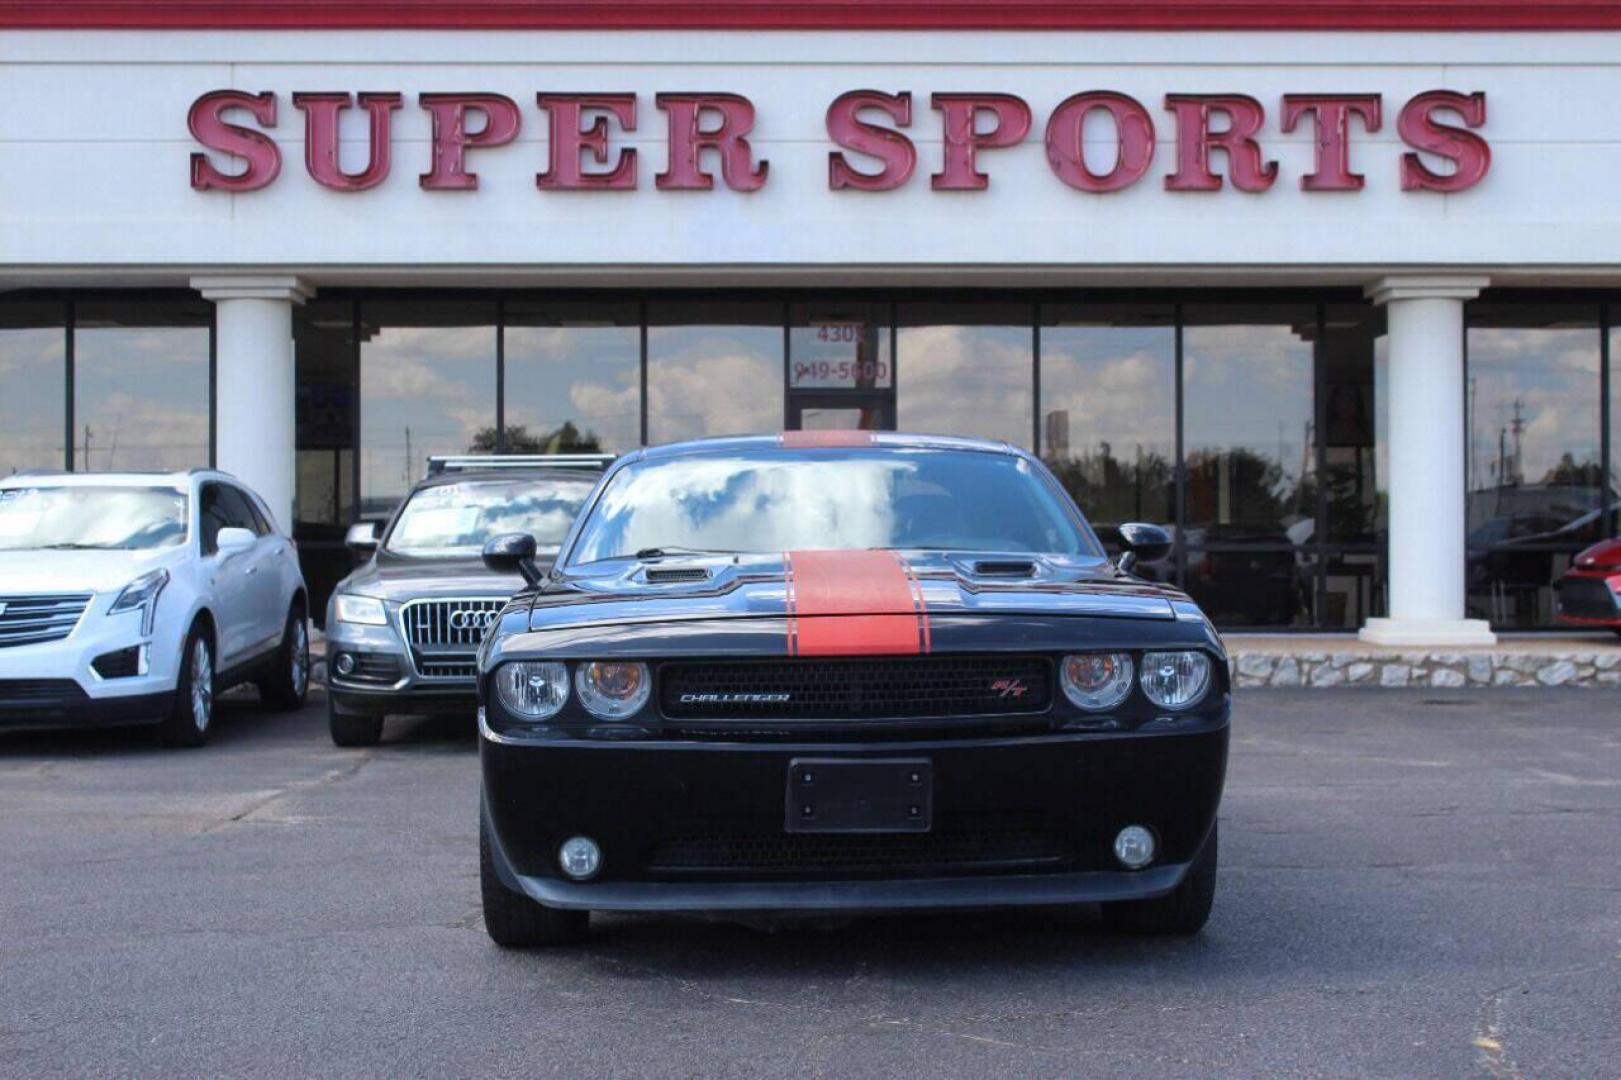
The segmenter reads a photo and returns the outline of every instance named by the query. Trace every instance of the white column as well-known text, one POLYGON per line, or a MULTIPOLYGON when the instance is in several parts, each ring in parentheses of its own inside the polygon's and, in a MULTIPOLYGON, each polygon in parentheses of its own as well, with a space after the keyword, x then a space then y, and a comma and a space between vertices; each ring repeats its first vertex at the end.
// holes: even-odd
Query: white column
POLYGON ((1496 640, 1486 621, 1466 618, 1465 426, 1463 305, 1490 282, 1482 276, 1386 276, 1366 287, 1365 294, 1388 310, 1389 618, 1368 619, 1359 636, 1369 643, 1404 646, 1492 645, 1496 640))
POLYGON ((216 305, 216 467, 235 475, 263 497, 283 529, 291 531, 296 469, 296 430, 292 306, 305 301, 313 291, 293 275, 219 275, 192 278, 191 286, 216 305))

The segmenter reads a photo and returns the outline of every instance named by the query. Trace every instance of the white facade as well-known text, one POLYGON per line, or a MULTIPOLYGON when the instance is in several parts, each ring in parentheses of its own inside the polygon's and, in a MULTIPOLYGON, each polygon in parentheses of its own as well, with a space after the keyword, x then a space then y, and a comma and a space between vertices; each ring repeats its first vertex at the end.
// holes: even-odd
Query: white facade
MULTIPOLYGON (((1391 362, 1391 616, 1365 632, 1387 643, 1490 641, 1484 624, 1463 619, 1462 302, 1484 287, 1621 285, 1621 198, 1611 180, 1621 160, 1621 33, 1457 33, 426 32, 174 31, 6 32, 0 52, 0 287, 192 286, 217 303, 217 463, 245 477, 284 515, 292 502, 293 402, 289 329, 293 304, 339 286, 628 285, 1328 285, 1357 287, 1388 308, 1391 362), (1156 128, 1153 165, 1126 190, 1099 196, 1065 186, 1048 166, 1042 132, 1055 106, 1073 93, 1101 89, 1129 95, 1146 106, 1156 128), (1172 93, 1237 93, 1257 98, 1268 114, 1258 139, 1280 172, 1270 191, 1168 192, 1162 178, 1177 167, 1176 128, 1163 98, 1172 93), (753 156, 771 165, 759 191, 658 191, 669 136, 653 95, 671 90, 737 93, 754 103, 753 156), (636 191, 541 191, 534 177, 547 163, 547 115, 534 105, 536 92, 634 92, 638 126, 610 139, 640 156, 636 191), (276 95, 281 174, 263 190, 235 194, 192 189, 187 111, 199 96, 219 89, 276 95), (360 193, 325 189, 307 173, 299 91, 399 91, 405 102, 393 115, 391 175, 360 193), (1479 184, 1455 194, 1402 190, 1398 113, 1413 96, 1433 89, 1486 94, 1491 168, 1479 184), (827 107, 839 94, 859 88, 911 93, 918 166, 906 185, 887 193, 829 190, 827 107), (931 92, 1001 92, 1028 101, 1035 123, 1019 145, 979 151, 986 191, 931 191, 942 157, 940 114, 928 102, 931 92), (430 120, 416 96, 449 91, 499 92, 519 104, 523 126, 512 144, 468 152, 477 191, 423 190, 432 155, 430 120), (1278 124, 1284 94, 1378 93, 1384 108, 1379 132, 1351 123, 1351 168, 1367 180, 1357 192, 1303 192, 1317 147, 1311 120, 1285 135, 1278 124)), ((341 165, 353 172, 367 164, 365 115, 345 112, 341 165)), ((1112 124, 1090 122, 1087 163, 1106 173, 1116 152, 1112 124)), ((239 167, 222 154, 208 156, 224 172, 239 167)))

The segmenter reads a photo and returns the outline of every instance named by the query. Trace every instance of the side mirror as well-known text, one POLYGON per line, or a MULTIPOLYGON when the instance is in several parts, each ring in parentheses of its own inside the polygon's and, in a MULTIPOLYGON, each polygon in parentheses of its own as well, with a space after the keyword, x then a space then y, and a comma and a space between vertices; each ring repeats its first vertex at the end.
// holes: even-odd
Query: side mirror
POLYGON ((376 552, 379 544, 377 533, 377 522, 358 522, 349 528, 345 537, 345 545, 357 558, 366 559, 376 552))
POLYGON ((1173 544, 1171 536, 1159 526, 1143 523, 1127 523, 1119 526, 1120 544, 1124 550, 1117 564, 1122 571, 1129 573, 1139 563, 1153 563, 1161 561, 1171 554, 1173 544))
POLYGON ((216 549, 221 556, 228 556, 240 553, 252 547, 257 541, 257 535, 249 529, 234 527, 224 527, 219 530, 216 539, 216 549))
POLYGON ((537 551, 537 545, 533 535, 513 533, 494 537, 484 545, 482 556, 485 566, 493 572, 506 574, 519 573, 530 587, 537 584, 543 576, 533 561, 537 551))

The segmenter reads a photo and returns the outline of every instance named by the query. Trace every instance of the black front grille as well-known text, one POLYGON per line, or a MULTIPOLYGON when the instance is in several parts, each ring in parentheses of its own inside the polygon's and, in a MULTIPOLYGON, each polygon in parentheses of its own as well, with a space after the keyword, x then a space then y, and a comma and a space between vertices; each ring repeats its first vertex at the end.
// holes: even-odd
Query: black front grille
POLYGON ((1042 656, 944 656, 858 660, 796 660, 666 663, 659 671, 660 704, 666 717, 683 720, 872 720, 1031 715, 1047 711, 1051 701, 1052 663, 1042 656))
POLYGON ((1071 847, 1058 835, 1037 827, 992 827, 973 830, 886 834, 803 834, 671 837, 655 844, 647 868, 660 873, 735 872, 762 873, 846 873, 857 875, 867 872, 926 874, 952 870, 997 869, 1036 867, 1064 862, 1072 857, 1071 847))
POLYGON ((0 681, 0 708, 11 707, 38 707, 62 705, 86 701, 88 697, 80 685, 73 679, 11 679, 0 681))
POLYGON ((1600 619, 1621 619, 1621 610, 1617 606, 1615 596, 1608 587, 1604 579, 1598 578, 1570 577, 1561 582, 1558 594, 1559 613, 1577 618, 1600 619))

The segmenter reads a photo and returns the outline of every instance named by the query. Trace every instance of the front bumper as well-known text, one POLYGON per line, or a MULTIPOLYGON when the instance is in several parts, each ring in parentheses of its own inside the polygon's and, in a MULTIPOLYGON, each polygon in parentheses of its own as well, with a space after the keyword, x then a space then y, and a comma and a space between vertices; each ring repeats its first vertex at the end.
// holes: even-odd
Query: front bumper
POLYGON ((155 722, 166 714, 177 682, 182 644, 165 633, 162 620, 153 636, 143 636, 141 613, 134 611, 108 615, 115 595, 106 592, 94 596, 70 633, 60 640, 0 648, 0 729, 115 725, 155 722), (125 669, 132 673, 103 676, 96 666, 97 659, 136 649, 137 663, 125 669))
POLYGON ((427 715, 464 714, 471 718, 476 708, 477 683, 472 679, 461 680, 421 678, 393 624, 385 626, 360 625, 337 622, 329 617, 327 645, 327 690, 334 707, 340 713, 372 715, 427 715), (335 669, 336 658, 345 652, 364 659, 360 670, 392 672, 380 678, 341 677, 335 669))
POLYGON ((848 742, 745 743, 708 741, 499 743, 481 739, 486 819, 496 870, 508 887, 552 907, 627 911, 831 911, 982 907, 1126 900, 1160 896, 1178 886, 1212 830, 1224 780, 1228 730, 1225 716, 1192 730, 1156 733, 1077 733, 852 744, 848 742), (927 757, 933 770, 933 828, 920 834, 788 834, 784 824, 789 761, 804 757, 855 759, 927 757), (1157 861, 1141 871, 1122 870, 1112 854, 1113 837, 1127 824, 1146 824, 1158 838, 1157 861), (598 875, 584 883, 565 879, 555 859, 563 840, 579 834, 596 840, 604 856, 598 875))
POLYGON ((92 699, 75 681, 62 679, 9 680, 0 684, 0 731, 14 731, 86 727, 108 727, 159 723, 172 709, 173 691, 92 699))

